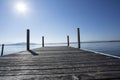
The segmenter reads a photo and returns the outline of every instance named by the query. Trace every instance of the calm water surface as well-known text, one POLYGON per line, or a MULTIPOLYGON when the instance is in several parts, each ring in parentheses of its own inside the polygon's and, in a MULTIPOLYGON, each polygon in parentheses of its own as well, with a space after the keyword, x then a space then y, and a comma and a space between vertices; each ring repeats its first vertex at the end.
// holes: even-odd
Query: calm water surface
MULTIPOLYGON (((116 56, 120 56, 120 42, 101 42, 97 43, 98 42, 94 43, 81 43, 81 47, 82 49, 86 49, 95 51, 100 52, 107 54, 115 55, 116 56)), ((5 46, 4 53, 4 55, 13 53, 26 50, 26 46, 24 45, 8 45, 10 46, 5 46)), ((61 44, 57 43, 59 44, 48 44, 45 46, 65 46, 68 44, 61 44)), ((41 45, 31 45, 31 49, 41 47, 41 45)), ((77 43, 73 43, 75 44, 70 44, 70 46, 78 48, 77 47, 77 43)), ((1 45, 0 48, 1 50, 1 45)))
POLYGON ((118 56, 120 56, 120 42, 102 42, 100 43, 83 43, 82 46, 83 49, 87 49, 95 51, 104 53, 113 55, 118 56))

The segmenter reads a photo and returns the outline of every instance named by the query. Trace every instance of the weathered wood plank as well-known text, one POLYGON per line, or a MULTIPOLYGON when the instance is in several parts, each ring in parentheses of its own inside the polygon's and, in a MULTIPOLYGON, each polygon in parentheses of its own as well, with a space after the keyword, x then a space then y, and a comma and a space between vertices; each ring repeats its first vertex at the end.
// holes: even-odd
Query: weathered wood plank
POLYGON ((70 47, 66 47, 62 46, 63 47, 47 47, 34 49, 31 51, 35 53, 39 54, 35 56, 31 54, 31 52, 27 51, 23 51, 15 54, 5 55, 7 56, 0 57, 0 80, 8 80, 6 79, 13 80, 17 80, 15 79, 21 80, 25 79, 26 80, 48 80, 76 80, 73 78, 79 78, 80 75, 81 80, 86 80, 93 79, 91 80, 101 79, 105 80, 105 79, 109 80, 120 79, 120 58, 117 58, 99 54, 92 52, 79 49, 70 47))

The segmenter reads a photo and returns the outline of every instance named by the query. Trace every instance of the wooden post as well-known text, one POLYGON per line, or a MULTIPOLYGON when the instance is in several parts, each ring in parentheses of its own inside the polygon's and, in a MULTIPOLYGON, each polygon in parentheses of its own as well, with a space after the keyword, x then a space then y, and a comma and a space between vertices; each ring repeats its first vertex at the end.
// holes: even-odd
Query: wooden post
POLYGON ((69 36, 67 36, 67 45, 69 48, 69 36))
POLYGON ((4 44, 2 44, 1 56, 3 56, 4 46, 4 44))
POLYGON ((27 29, 27 50, 30 50, 30 31, 31 30, 27 29))
POLYGON ((78 38, 78 48, 81 48, 80 39, 80 30, 81 29, 77 28, 77 32, 78 38))
POLYGON ((44 36, 42 36, 42 47, 44 47, 44 36))

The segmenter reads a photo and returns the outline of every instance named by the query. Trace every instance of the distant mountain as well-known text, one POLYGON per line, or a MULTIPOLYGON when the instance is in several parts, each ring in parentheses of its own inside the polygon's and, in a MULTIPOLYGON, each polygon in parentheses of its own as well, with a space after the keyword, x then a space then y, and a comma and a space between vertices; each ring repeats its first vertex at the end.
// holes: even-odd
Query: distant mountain
MULTIPOLYGON (((22 42, 18 43, 6 44, 4 45, 26 45, 26 42, 22 42)), ((39 45, 36 43, 30 43, 30 45, 39 45)))
MULTIPOLYGON (((107 41, 81 41, 81 43, 96 43, 109 42, 120 42, 120 40, 109 40, 107 41)), ((26 42, 20 42, 18 43, 12 43, 6 44, 4 44, 9 46, 10 45, 26 45, 26 42)), ((56 44, 66 44, 66 42, 63 42, 59 43, 44 43, 49 45, 56 44)), ((35 43, 30 43, 30 45, 39 45, 41 44, 35 43)), ((70 42, 70 44, 76 44, 78 42, 70 42)), ((1 43, 0 46, 2 45, 1 43)))

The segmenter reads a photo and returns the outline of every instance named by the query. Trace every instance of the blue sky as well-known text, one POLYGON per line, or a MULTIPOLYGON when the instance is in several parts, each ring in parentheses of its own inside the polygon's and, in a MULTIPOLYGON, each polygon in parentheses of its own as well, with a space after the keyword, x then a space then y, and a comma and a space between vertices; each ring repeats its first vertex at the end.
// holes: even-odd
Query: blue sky
POLYGON ((26 40, 26 30, 28 27, 31 31, 31 42, 41 43, 41 36, 45 36, 45 42, 65 42, 66 40, 66 36, 69 35, 70 37, 70 41, 77 41, 76 29, 79 27, 81 30, 81 41, 94 41, 99 40, 97 41, 104 40, 120 40, 120 0, 0 0, 0 43, 8 43, 25 42, 26 40), (24 14, 19 12, 15 9, 15 5, 20 2, 21 2, 25 3, 27 7, 27 11, 24 14))

